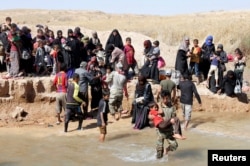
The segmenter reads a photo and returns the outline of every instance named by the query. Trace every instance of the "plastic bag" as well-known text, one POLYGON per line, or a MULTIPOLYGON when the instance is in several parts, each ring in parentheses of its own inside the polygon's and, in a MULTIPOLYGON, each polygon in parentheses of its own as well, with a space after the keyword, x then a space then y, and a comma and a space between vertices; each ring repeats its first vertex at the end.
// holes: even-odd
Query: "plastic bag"
POLYGON ((241 87, 240 82, 237 78, 236 83, 234 90, 235 95, 236 94, 240 94, 241 92, 241 87))
POLYGON ((165 67, 166 64, 164 59, 160 56, 158 59, 158 66, 157 64, 158 68, 161 68, 165 67))

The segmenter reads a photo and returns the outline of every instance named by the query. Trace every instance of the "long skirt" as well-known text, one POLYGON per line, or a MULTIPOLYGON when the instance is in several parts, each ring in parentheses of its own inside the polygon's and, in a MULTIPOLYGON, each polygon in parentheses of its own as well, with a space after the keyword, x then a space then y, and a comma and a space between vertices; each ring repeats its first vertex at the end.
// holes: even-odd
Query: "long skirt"
POLYGON ((153 62, 151 66, 150 65, 149 61, 147 61, 141 69, 141 75, 142 75, 147 78, 151 79, 157 82, 159 82, 159 69, 157 67, 157 62, 153 62))
POLYGON ((9 72, 10 76, 18 76, 20 66, 19 65, 19 56, 17 51, 11 51, 10 54, 10 70, 9 72))
POLYGON ((141 104, 133 103, 132 110, 133 108, 132 112, 133 110, 132 117, 132 123, 134 124, 134 128, 137 129, 142 129, 148 126, 149 126, 149 121, 148 117, 149 111, 149 107, 147 106, 145 106, 141 104))

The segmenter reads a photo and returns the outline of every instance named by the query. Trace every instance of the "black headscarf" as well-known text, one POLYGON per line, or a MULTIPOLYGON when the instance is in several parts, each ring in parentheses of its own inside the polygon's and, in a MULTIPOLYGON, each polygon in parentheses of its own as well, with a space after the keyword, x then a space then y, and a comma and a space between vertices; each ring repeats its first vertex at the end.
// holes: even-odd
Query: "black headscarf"
POLYGON ((118 30, 116 29, 114 29, 109 36, 108 41, 107 39, 106 48, 109 44, 113 44, 114 46, 119 48, 123 50, 124 46, 123 43, 122 38, 118 30), (113 35, 113 32, 116 32, 116 35, 113 35))
POLYGON ((144 54, 146 54, 150 52, 152 48, 152 44, 150 40, 145 40, 143 44, 144 46, 144 54))
POLYGON ((222 82, 222 87, 221 85, 222 90, 221 88, 222 92, 223 92, 227 95, 230 96, 234 94, 234 88, 236 84, 236 80, 235 73, 231 70, 229 70, 225 76, 222 82), (234 77, 229 77, 230 75, 234 77))
POLYGON ((147 85, 147 81, 146 77, 142 76, 139 76, 138 78, 138 82, 136 86, 136 94, 139 94, 139 96, 143 96, 145 89, 146 83, 147 85), (144 83, 142 84, 138 83, 141 82, 140 81, 144 83))
POLYGON ((228 70, 230 71, 227 71, 226 77, 229 78, 230 75, 233 76, 232 79, 235 79, 235 74, 232 70, 228 70))

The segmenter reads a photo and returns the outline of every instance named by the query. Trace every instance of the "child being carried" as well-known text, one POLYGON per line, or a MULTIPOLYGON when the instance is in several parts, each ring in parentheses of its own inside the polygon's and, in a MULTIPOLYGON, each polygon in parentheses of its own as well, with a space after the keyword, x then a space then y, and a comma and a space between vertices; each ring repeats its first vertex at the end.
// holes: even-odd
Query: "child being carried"
POLYGON ((182 135, 181 127, 180 125, 180 121, 178 117, 174 117, 168 120, 164 120, 162 116, 163 113, 159 108, 158 104, 154 102, 153 102, 149 104, 150 109, 149 116, 151 121, 156 128, 161 129, 166 129, 172 127, 173 127, 174 131, 172 132, 174 133, 173 136, 174 138, 183 140, 187 138, 186 137, 182 135))

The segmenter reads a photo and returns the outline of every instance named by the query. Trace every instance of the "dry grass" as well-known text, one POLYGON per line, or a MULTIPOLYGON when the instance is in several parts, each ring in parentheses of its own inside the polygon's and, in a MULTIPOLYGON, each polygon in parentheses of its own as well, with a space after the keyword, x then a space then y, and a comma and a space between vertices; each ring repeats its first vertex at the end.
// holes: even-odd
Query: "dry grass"
POLYGON ((200 40, 200 44, 203 43, 207 35, 213 35, 215 44, 222 43, 228 53, 232 53, 235 48, 240 47, 246 54, 250 53, 250 31, 249 27, 250 23, 249 16, 250 18, 250 11, 238 11, 224 12, 224 11, 204 13, 200 13, 185 15, 167 16, 133 15, 126 14, 122 15, 109 14, 98 11, 85 11, 39 10, 2 10, 0 13, 0 19, 4 21, 5 16, 11 16, 16 23, 23 24, 34 25, 38 23, 42 24, 46 24, 50 26, 68 26, 69 29, 78 26, 89 29, 93 29, 99 31, 110 31, 115 28, 124 31, 131 31, 143 34, 150 37, 164 42, 166 45, 177 46, 184 36, 188 36, 192 39, 196 38, 200 40))
POLYGON ((215 43, 224 43, 227 49, 230 50, 241 43, 245 36, 250 35, 250 30, 249 28, 250 20, 248 19, 250 15, 250 11, 215 12, 191 14, 187 15, 165 16, 135 15, 128 15, 130 14, 122 15, 108 14, 101 12, 79 11, 35 10, 2 10, 0 18, 2 21, 7 16, 11 16, 15 22, 22 24, 36 24, 38 23, 50 25, 65 25, 78 26, 101 31, 110 30, 117 27, 119 30, 139 32, 143 34, 163 41, 169 45, 175 45, 179 43, 183 36, 189 36, 192 38, 197 38, 203 41, 207 35, 212 34, 215 38, 215 43))

